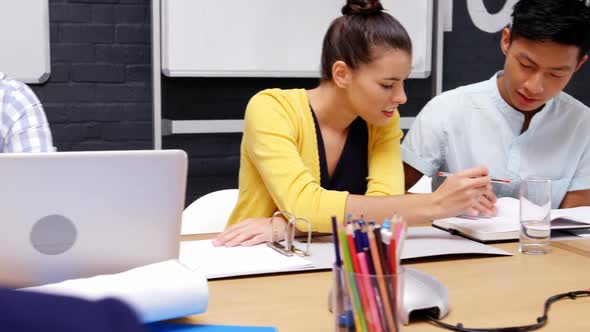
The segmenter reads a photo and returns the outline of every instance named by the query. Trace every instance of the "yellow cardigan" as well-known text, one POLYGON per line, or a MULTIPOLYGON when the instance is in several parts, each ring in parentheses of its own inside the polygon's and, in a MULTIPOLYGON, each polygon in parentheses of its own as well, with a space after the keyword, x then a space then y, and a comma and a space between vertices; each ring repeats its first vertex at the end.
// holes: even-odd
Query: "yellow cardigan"
MULTIPOLYGON (((259 92, 251 99, 247 106, 245 116, 245 126, 241 146, 241 153, 239 177, 239 199, 227 224, 233 224, 251 217, 269 217, 276 211, 286 211, 310 221, 314 232, 331 232, 330 216, 336 216, 341 220, 344 216, 348 192, 327 190, 320 187, 320 168, 316 130, 305 89, 284 90, 278 89, 270 89, 259 92)), ((383 127, 368 125, 368 174, 366 195, 380 196, 389 195, 399 195, 404 193, 404 181, 400 145, 400 141, 403 134, 399 126, 399 114, 396 110, 394 117, 383 127)))

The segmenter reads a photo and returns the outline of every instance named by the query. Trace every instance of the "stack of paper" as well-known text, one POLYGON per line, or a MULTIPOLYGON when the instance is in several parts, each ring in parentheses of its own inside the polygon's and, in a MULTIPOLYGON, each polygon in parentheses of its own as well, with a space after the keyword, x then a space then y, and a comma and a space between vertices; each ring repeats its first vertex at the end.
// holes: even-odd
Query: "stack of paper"
POLYGON ((220 278, 224 277, 290 271, 307 268, 313 266, 311 262, 296 255, 292 256, 286 256, 276 251, 264 244, 248 247, 236 246, 238 247, 214 247, 211 240, 181 242, 179 261, 195 270, 199 271, 209 279, 220 278))
POLYGON ((208 292, 207 281, 203 275, 188 268, 175 260, 167 261, 133 269, 122 273, 110 275, 103 275, 85 279, 77 279, 36 287, 22 288, 22 290, 77 297, 92 300, 97 300, 108 297, 113 297, 123 301, 135 309, 140 320, 147 323, 162 320, 186 316, 206 311, 208 303, 208 292))

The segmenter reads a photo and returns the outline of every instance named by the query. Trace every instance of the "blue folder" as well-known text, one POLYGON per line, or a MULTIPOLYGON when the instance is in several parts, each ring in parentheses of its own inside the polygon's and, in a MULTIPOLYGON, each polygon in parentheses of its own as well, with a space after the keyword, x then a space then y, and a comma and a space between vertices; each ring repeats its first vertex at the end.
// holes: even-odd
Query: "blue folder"
POLYGON ((186 324, 164 323, 155 323, 147 325, 150 332, 275 332, 278 330, 274 327, 262 326, 241 326, 219 325, 198 325, 186 324))

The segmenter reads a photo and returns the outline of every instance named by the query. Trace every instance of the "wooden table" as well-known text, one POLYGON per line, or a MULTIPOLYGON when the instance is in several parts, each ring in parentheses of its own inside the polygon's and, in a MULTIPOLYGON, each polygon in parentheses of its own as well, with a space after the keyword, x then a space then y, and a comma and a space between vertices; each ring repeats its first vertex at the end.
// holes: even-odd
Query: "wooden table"
POLYGON ((552 242, 552 246, 567 250, 589 258, 590 258, 590 239, 581 240, 577 238, 576 240, 572 240, 556 241, 552 242))
MULTIPOLYGON (((451 306, 451 311, 444 321, 454 324, 461 322, 467 327, 496 327, 529 324, 541 315, 544 301, 549 297, 559 293, 590 288, 590 257, 563 247, 564 241, 553 242, 550 254, 539 256, 522 255, 517 252, 517 242, 495 245, 516 255, 511 257, 487 257, 483 258, 461 257, 455 259, 420 261, 407 265, 435 276, 448 288, 451 306)), ((327 311, 328 293, 332 283, 330 271, 299 273, 209 281, 210 292, 209 307, 206 313, 185 318, 182 323, 275 326, 280 332, 298 331, 333 331, 333 316, 327 311)), ((541 331, 590 331, 590 321, 586 316, 590 311, 590 298, 582 298, 575 301, 565 300, 554 303, 549 313, 549 322, 541 331)), ((413 322, 402 331, 445 331, 426 322, 413 322)), ((590 241, 579 240, 578 246, 590 246, 590 241)))

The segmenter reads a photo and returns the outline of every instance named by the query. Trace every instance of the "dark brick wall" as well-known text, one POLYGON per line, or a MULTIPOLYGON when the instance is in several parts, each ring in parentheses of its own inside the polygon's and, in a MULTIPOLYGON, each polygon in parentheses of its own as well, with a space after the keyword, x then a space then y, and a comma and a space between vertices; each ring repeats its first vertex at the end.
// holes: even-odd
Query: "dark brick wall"
POLYGON ((148 149, 153 147, 151 75, 151 9, 149 0, 49 0, 51 59, 51 77, 45 84, 31 86, 43 103, 50 123, 55 145, 59 151, 77 150, 148 149))

